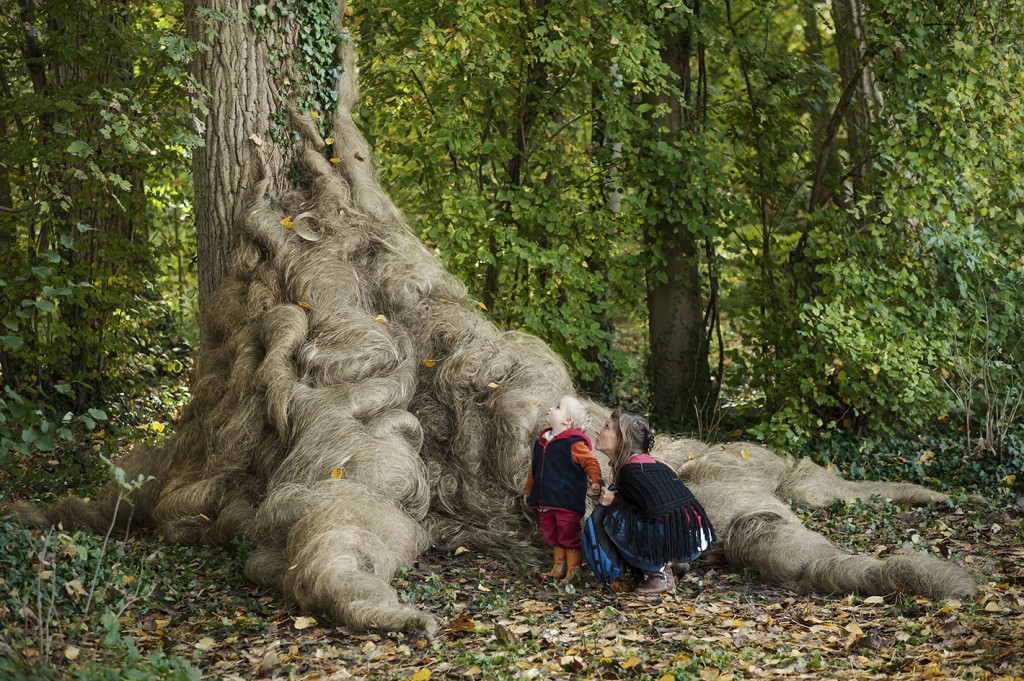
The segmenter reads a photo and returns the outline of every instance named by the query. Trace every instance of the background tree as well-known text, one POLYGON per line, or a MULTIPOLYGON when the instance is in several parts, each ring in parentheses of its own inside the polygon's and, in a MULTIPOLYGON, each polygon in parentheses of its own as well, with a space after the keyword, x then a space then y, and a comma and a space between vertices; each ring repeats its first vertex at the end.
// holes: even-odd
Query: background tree
POLYGON ((175 4, 128 5, 101 1, 67 4, 28 0, 2 3, 0 89, 4 99, 0 225, 5 257, 0 266, 0 370, 7 390, 0 406, 4 447, 52 449, 58 438, 70 438, 72 417, 78 426, 91 427, 102 411, 84 412, 115 390, 131 389, 139 372, 180 371, 179 342, 160 338, 173 311, 181 308, 188 274, 176 290, 165 277, 159 242, 178 251, 188 240, 178 238, 167 244, 168 226, 163 211, 169 204, 180 205, 187 186, 184 155, 198 139, 190 133, 182 68, 189 51, 166 32, 174 23, 175 4), (156 201, 152 189, 160 183, 162 198, 156 201), (172 184, 154 178, 174 176, 172 184))

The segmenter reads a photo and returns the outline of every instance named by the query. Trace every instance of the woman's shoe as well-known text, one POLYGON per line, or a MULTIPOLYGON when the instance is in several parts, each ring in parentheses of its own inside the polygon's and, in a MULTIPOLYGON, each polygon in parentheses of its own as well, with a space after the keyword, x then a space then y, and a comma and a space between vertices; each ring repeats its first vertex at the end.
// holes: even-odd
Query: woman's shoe
POLYGON ((645 595, 656 595, 675 589, 675 579, 670 569, 666 568, 656 572, 650 572, 644 571, 645 581, 633 591, 635 593, 645 595))
POLYGON ((691 569, 690 563, 686 562, 670 562, 666 567, 676 578, 686 575, 691 569))

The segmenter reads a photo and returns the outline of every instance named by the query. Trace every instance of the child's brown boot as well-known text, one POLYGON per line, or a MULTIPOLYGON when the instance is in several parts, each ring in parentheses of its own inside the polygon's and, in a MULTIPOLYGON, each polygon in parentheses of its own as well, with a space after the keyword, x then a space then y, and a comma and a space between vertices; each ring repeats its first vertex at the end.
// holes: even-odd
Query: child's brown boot
POLYGON ((571 582, 578 574, 582 565, 583 557, 582 550, 576 549, 566 549, 566 558, 567 564, 565 576, 561 581, 565 583, 571 582))
POLYGON ((564 577, 566 573, 566 549, 559 546, 553 546, 553 566, 549 572, 543 572, 539 575, 542 580, 552 579, 556 580, 564 577))

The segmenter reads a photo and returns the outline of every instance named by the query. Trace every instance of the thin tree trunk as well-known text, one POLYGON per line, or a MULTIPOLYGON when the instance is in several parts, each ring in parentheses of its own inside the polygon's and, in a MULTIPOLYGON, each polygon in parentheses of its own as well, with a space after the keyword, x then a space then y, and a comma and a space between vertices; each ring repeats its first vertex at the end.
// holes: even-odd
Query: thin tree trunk
POLYGON ((839 58, 839 69, 844 89, 852 89, 852 100, 844 111, 850 160, 850 173, 854 201, 865 192, 864 182, 867 174, 871 152, 868 133, 882 106, 882 96, 875 82, 873 71, 866 62, 869 52, 869 48, 861 0, 832 0, 832 12, 836 30, 836 46, 839 58))

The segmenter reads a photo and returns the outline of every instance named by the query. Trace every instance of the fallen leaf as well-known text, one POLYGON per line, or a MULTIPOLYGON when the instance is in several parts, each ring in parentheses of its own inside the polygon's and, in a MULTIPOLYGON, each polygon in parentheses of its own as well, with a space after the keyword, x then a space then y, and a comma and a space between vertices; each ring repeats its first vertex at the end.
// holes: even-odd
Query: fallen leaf
POLYGON ((297 301, 297 305, 303 308, 311 308, 311 304, 305 301, 297 301))
POLYGON ((454 553, 456 556, 469 552, 469 549, 464 546, 459 546, 455 551, 454 553))
POLYGON ((481 301, 477 301, 476 304, 479 307, 484 310, 488 310, 486 304, 481 301))
POLYGON ((476 623, 469 612, 464 611, 450 621, 447 628, 452 633, 460 633, 473 631, 475 629, 476 623))
POLYGON ((332 157, 328 160, 333 164, 337 164, 341 162, 341 158, 339 157, 332 157))
POLYGON ((294 222, 288 215, 280 220, 280 224, 287 229, 294 229, 294 222))
POLYGON ((885 602, 884 597, 880 596, 871 596, 864 599, 863 604, 881 604, 885 602))
POLYGON ((305 616, 302 616, 294 618, 294 627, 297 629, 305 629, 316 625, 318 621, 314 618, 305 616))
POLYGON ((423 364, 427 367, 433 367, 437 362, 436 360, 430 359, 425 359, 424 361, 423 359, 423 364))
POLYGON ((492 388, 490 389, 495 389, 499 387, 499 384, 498 384, 494 382, 490 382, 487 387, 492 388))
POLYGON ((386 316, 382 314, 381 314, 374 318, 376 319, 374 320, 382 324, 387 324, 388 320, 386 316))
POLYGON ((329 145, 334 143, 334 138, 332 137, 328 137, 325 139, 325 143, 329 145))
POLYGON ((343 479, 345 476, 344 470, 341 468, 334 468, 331 472, 331 477, 335 479, 343 479))
POLYGON ((80 652, 79 648, 75 646, 67 646, 64 651, 64 655, 67 660, 72 661, 76 660, 79 656, 80 652))
POLYGON ((423 668, 418 671, 409 677, 411 681, 428 681, 431 677, 431 671, 427 668, 423 668))

